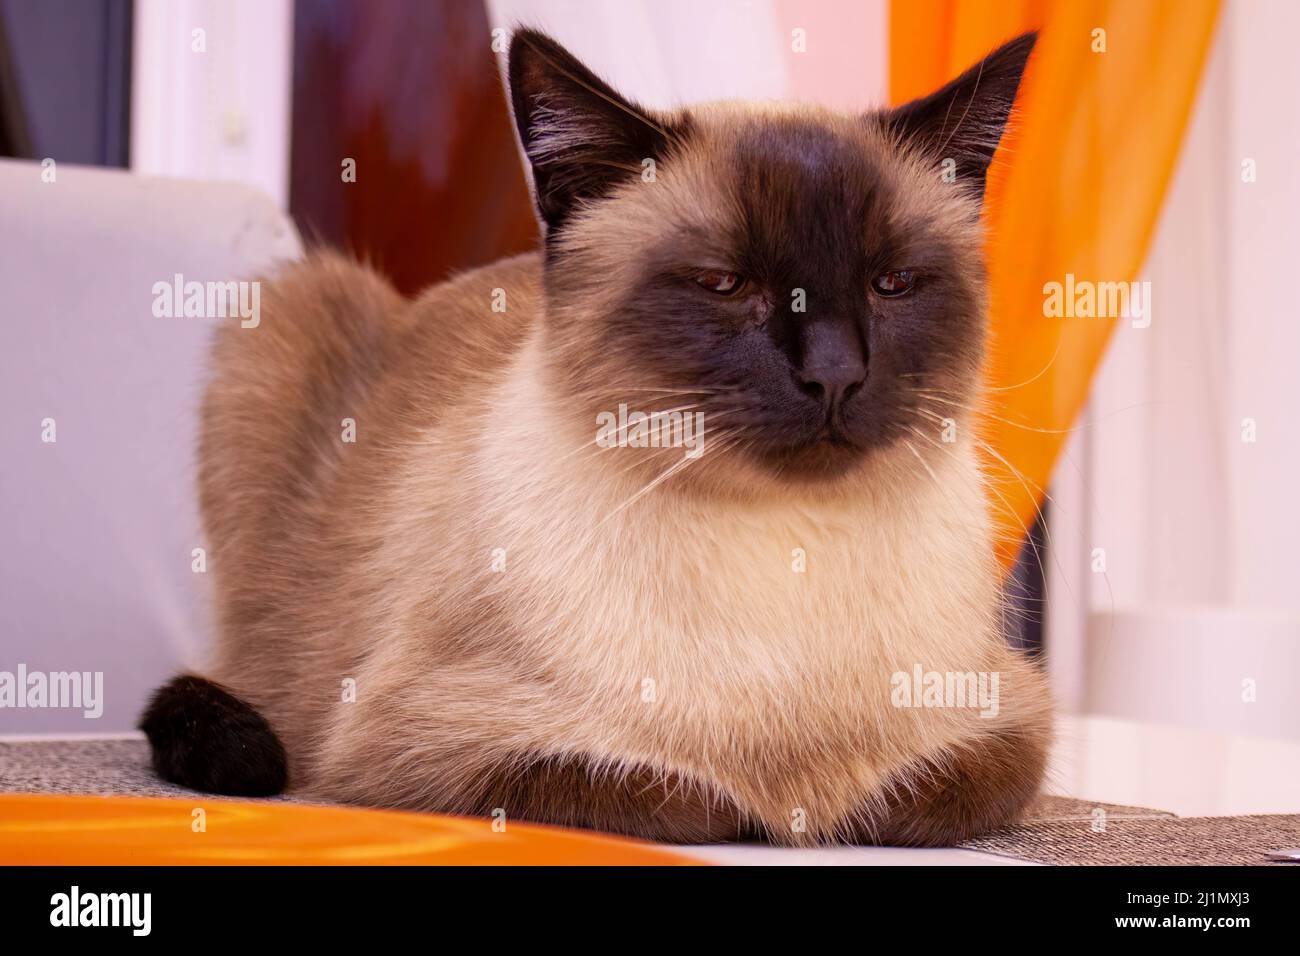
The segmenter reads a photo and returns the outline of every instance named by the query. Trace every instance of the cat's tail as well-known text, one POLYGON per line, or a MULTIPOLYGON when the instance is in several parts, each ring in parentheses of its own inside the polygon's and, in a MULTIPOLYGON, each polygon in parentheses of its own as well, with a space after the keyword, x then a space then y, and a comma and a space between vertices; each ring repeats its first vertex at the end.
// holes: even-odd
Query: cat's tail
POLYGON ((287 787, 287 756, 283 746, 266 719, 249 704, 218 684, 194 675, 180 675, 156 690, 138 725, 151 743, 153 768, 164 780, 200 791, 237 796, 266 796, 279 793, 287 787))

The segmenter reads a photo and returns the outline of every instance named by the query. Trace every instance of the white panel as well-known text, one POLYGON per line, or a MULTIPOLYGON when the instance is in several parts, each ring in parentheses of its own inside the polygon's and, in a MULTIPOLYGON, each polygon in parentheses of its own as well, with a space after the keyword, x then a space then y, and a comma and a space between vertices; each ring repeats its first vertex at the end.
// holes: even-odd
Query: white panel
POLYGON ((589 0, 488 0, 492 28, 510 29, 519 24, 547 31, 624 94, 653 109, 706 100, 741 97, 763 99, 783 98, 787 88, 784 64, 785 41, 779 32, 773 2, 723 2, 701 3, 696 0, 660 0, 653 2, 594 3, 589 0))
MULTIPOLYGON (((1145 330, 1122 322, 1095 382, 1082 433, 1089 465, 1084 489, 1065 487, 1066 501, 1089 512, 1082 547, 1106 547, 1106 577, 1081 567, 1074 584, 1091 595, 1086 641, 1085 706, 1113 715, 1300 738, 1300 699, 1292 691, 1300 659, 1300 609, 1295 542, 1300 536, 1300 379, 1294 371, 1300 347, 1291 279, 1300 242, 1300 183, 1292 169, 1300 131, 1300 63, 1284 44, 1300 27, 1300 6, 1281 0, 1254 0, 1225 5, 1189 129, 1143 276, 1152 282, 1152 322, 1145 330), (1242 419, 1255 419, 1257 442, 1242 441, 1242 419), (1242 162, 1254 159, 1257 181, 1242 181, 1242 162)), ((1079 635, 1055 606, 1062 623, 1048 638, 1077 661, 1079 635)), ((1054 518, 1057 538, 1078 534, 1054 518)))
POLYGON ((133 79, 131 114, 131 166, 136 172, 186 178, 236 181, 259 187, 282 208, 287 208, 292 65, 293 0, 136 0, 134 11, 133 79))
POLYGON ((1233 552, 1236 560, 1231 592, 1237 602, 1300 610, 1300 396, 1300 324, 1296 315, 1297 264, 1300 257, 1300 179, 1295 171, 1300 145, 1300 63, 1293 44, 1300 31, 1300 5, 1292 0, 1253 0, 1229 7, 1232 103, 1229 148, 1222 181, 1228 197, 1230 243, 1221 269, 1226 272, 1231 346, 1227 356, 1231 386, 1226 413, 1228 459, 1232 481, 1233 552), (1255 418, 1258 431, 1254 445, 1240 441, 1241 418, 1255 418), (1242 182, 1241 163, 1248 158, 1256 162, 1257 182, 1242 182))

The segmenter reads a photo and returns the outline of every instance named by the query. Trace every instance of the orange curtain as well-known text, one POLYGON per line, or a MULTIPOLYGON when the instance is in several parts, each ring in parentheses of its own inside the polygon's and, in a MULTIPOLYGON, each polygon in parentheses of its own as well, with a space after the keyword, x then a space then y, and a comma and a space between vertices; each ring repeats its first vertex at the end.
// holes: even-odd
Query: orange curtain
POLYGON ((1137 278, 1173 171, 1213 32, 1218 0, 893 0, 890 10, 890 94, 895 105, 932 91, 1001 43, 1031 28, 1040 31, 1008 134, 990 173, 985 206, 992 326, 988 397, 981 424, 1001 531, 1000 556, 1009 568, 1035 515, 1064 441, 1086 400, 1090 382, 1114 326, 1114 319, 1044 317, 1045 283, 1065 283, 1067 274, 1092 282, 1127 282, 1137 278))

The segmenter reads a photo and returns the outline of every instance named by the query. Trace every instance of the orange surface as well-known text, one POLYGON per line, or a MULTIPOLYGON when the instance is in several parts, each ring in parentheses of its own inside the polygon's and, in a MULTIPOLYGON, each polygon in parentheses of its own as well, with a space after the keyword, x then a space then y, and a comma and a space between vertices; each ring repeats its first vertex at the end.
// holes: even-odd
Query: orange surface
MULTIPOLYGON (((890 99, 899 104, 937 88, 1001 43, 1031 28, 1041 32, 1021 89, 1012 126, 990 171, 986 207, 993 340, 988 377, 991 390, 981 426, 1002 533, 1001 556, 1009 567, 1038 506, 1062 446, 1086 402, 1091 380, 1115 323, 1101 318, 1045 318, 1043 284, 1064 281, 1066 273, 1094 282, 1134 281, 1141 267, 1174 169, 1219 10, 1215 0, 897 0, 890 7, 890 99), (1093 30, 1105 30, 1106 52, 1093 52, 1093 30)), ((1177 321, 1160 313, 1158 288, 1154 321, 1177 321)))
POLYGON ((490 820, 354 808, 276 803, 120 797, 27 795, 0 795, 0 865, 338 865, 342 864, 637 865, 692 865, 698 861, 642 843, 578 831, 508 822, 504 832, 493 832, 490 820), (204 809, 206 832, 194 831, 195 808, 204 809))

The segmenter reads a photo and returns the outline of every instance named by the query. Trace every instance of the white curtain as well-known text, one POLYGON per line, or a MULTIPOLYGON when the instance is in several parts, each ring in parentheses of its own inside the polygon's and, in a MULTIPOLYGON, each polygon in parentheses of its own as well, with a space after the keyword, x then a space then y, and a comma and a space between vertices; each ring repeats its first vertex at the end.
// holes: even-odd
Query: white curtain
POLYGON ((1121 322, 1068 455, 1057 470, 1050 591, 1049 652, 1059 689, 1072 705, 1115 715, 1267 735, 1300 736, 1300 555, 1300 323, 1294 319, 1294 284, 1300 240, 1300 183, 1294 168, 1300 133, 1300 62, 1285 44, 1300 28, 1300 6, 1286 0, 1226 3, 1192 123, 1143 276, 1152 286, 1152 320, 1148 329, 1121 322), (1104 549, 1105 574, 1094 571, 1098 549, 1104 549))
POLYGON ((625 94, 653 108, 728 98, 809 100, 840 108, 866 108, 886 101, 887 0, 822 0, 813 4, 796 0, 630 0, 487 0, 492 27, 508 30, 518 23, 547 31, 625 94), (795 51, 795 30, 802 30, 803 51, 795 51))

